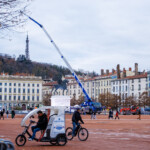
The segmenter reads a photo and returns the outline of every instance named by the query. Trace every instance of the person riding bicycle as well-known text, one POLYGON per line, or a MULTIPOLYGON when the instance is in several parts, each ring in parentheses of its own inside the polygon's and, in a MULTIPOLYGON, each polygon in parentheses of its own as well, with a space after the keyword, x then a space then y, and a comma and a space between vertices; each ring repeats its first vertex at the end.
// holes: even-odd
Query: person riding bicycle
POLYGON ((74 138, 75 134, 75 130, 79 127, 79 121, 81 121, 84 125, 84 123, 81 117, 80 112, 80 107, 77 107, 76 111, 73 113, 72 119, 73 127, 73 131, 72 135, 74 138))
POLYGON ((41 130, 45 130, 47 126, 48 122, 48 120, 46 114, 41 111, 39 111, 37 112, 39 120, 38 121, 36 126, 33 126, 31 127, 33 134, 34 135, 30 136, 32 137, 27 140, 32 141, 35 137, 36 132, 40 131, 41 130))

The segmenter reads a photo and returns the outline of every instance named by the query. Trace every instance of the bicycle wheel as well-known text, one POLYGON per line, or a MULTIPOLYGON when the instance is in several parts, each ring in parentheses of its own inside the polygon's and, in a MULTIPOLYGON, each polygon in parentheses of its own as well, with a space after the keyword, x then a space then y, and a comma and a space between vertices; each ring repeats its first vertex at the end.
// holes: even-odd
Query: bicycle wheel
POLYGON ((15 140, 16 144, 19 146, 24 146, 26 142, 26 137, 23 135, 21 134, 17 136, 15 140))
POLYGON ((72 134, 73 130, 71 127, 68 127, 66 130, 66 134, 67 140, 72 140, 73 138, 72 134))
POLYGON ((78 132, 78 137, 80 141, 86 141, 88 137, 88 130, 85 128, 80 128, 78 132))
POLYGON ((65 135, 59 135, 57 138, 57 143, 59 146, 63 146, 67 143, 67 139, 65 135))

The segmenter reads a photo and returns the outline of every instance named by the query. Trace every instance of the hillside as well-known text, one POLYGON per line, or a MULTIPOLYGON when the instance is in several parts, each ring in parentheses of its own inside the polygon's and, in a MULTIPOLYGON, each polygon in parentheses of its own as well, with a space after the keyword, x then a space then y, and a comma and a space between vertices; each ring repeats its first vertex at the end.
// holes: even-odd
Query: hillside
MULTIPOLYGON (((0 70, 1 74, 3 72, 7 73, 11 75, 14 75, 18 73, 31 74, 37 76, 42 76, 43 79, 49 78, 53 78, 53 80, 57 80, 56 81, 61 78, 62 74, 63 76, 69 74, 70 74, 70 70, 65 67, 49 64, 45 63, 41 63, 29 61, 28 60, 20 61, 13 59, 15 58, 4 56, 0 56, 0 70)), ((79 75, 82 75, 83 73, 77 71, 75 72, 79 75)), ((92 72, 91 74, 93 74, 92 72)))

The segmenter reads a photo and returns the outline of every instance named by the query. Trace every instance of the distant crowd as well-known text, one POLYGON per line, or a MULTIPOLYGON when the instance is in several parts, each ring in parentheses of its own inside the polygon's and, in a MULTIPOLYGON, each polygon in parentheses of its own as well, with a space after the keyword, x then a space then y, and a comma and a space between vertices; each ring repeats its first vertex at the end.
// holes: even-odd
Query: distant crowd
POLYGON ((9 118, 9 114, 11 114, 11 118, 14 119, 15 117, 15 111, 13 110, 9 112, 8 109, 6 112, 5 109, 1 109, 3 110, 0 110, 0 120, 3 119, 3 121, 5 117, 4 116, 5 112, 7 116, 7 118, 9 118))

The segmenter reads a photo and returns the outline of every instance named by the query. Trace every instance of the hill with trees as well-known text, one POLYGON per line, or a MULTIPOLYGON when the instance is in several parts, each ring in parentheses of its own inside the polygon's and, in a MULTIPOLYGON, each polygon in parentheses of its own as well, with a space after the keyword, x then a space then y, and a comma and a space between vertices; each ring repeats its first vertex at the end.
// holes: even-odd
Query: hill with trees
MULTIPOLYGON (((37 76, 41 76, 44 79, 52 78, 53 80, 58 81, 61 77, 72 73, 70 71, 68 68, 61 66, 54 65, 46 63, 32 62, 34 61, 27 60, 23 60, 21 61, 17 59, 16 61, 15 58, 13 58, 7 55, 0 55, 0 72, 3 73, 7 73, 11 75, 21 74, 28 74, 37 76)), ((78 71, 74 71, 78 74, 76 75, 83 75, 83 72, 78 71)), ((96 74, 95 72, 88 74, 91 76, 95 76, 96 74)))

